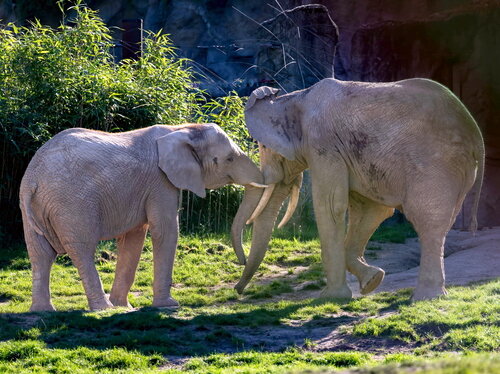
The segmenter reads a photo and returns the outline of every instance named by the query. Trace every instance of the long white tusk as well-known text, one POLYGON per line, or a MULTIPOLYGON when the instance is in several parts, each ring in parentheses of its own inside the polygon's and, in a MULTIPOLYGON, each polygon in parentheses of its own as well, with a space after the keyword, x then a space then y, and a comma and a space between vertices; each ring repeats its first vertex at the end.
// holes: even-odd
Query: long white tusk
POLYGON ((270 199, 276 185, 274 184, 270 184, 264 191, 264 192, 257 206, 251 216, 247 221, 246 224, 251 224, 262 212, 266 206, 270 199))
POLYGON ((279 230, 280 229, 289 221, 297 207, 298 203, 300 190, 300 186, 296 184, 294 184, 292 188, 292 189, 289 202, 287 208, 286 212, 278 226, 279 230))
POLYGON ((261 188, 266 188, 269 186, 267 185, 254 182, 252 182, 248 184, 254 187, 261 188))

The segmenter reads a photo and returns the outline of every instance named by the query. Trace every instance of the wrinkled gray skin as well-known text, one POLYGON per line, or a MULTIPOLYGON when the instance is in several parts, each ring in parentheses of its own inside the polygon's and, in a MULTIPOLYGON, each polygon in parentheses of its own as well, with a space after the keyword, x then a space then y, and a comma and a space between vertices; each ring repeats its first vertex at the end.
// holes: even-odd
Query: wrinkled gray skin
MULTIPOLYGON (((123 133, 109 133, 77 128, 64 131, 56 135, 39 149, 29 164, 21 183, 20 198, 26 243, 32 267, 33 282, 31 311, 54 311, 50 296, 49 279, 51 266, 57 255, 67 253, 79 271, 91 310, 97 310, 117 306, 130 306, 127 296, 133 281, 147 230, 151 232, 154 262, 153 307, 170 307, 179 305, 170 295, 173 265, 178 236, 178 213, 179 189, 189 190, 201 197, 205 197, 205 188, 213 189, 232 183, 246 185, 263 182, 261 172, 216 124, 189 124, 175 127, 159 125, 123 133), (117 238, 118 255, 116 273, 109 300, 105 294, 94 263, 97 241, 117 238)), ((258 188, 247 186, 250 191, 258 188)))
MULTIPOLYGON (((443 249, 445 237, 460 210, 465 197, 477 179, 477 191, 472 214, 472 228, 477 227, 476 215, 484 168, 484 144, 479 128, 465 107, 446 87, 426 79, 412 79, 389 83, 362 83, 324 79, 308 89, 276 97, 277 90, 269 87, 259 87, 250 95, 245 112, 246 122, 251 135, 261 143, 261 166, 268 189, 275 187, 268 203, 253 223, 252 247, 241 279, 235 287, 240 294, 254 274, 264 257, 278 212, 285 198, 300 185, 303 170, 310 168, 314 208, 321 244, 322 260, 328 282, 321 296, 349 298, 353 295, 346 282, 346 269, 357 276, 363 295, 378 287, 384 276, 384 270, 367 264, 364 255, 365 247, 372 234, 382 221, 393 214, 394 208, 401 209, 417 231, 421 245, 420 273, 413 300, 427 299, 446 294, 443 263, 443 249)), ((241 250, 241 232, 255 202, 248 199, 242 203, 238 216, 244 216, 233 224, 233 242, 237 251, 241 250)))

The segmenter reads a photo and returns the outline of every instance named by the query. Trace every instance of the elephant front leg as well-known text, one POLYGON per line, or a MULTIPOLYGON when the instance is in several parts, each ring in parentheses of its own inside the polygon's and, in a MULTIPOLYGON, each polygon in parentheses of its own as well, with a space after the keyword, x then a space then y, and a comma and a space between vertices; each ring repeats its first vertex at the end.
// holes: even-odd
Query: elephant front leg
POLYGON ((150 230, 152 238, 153 248, 154 273, 153 290, 153 307, 176 307, 180 304, 171 297, 170 291, 172 283, 172 278, 173 266, 177 244, 178 236, 178 223, 177 214, 174 219, 173 217, 159 224, 151 223, 150 230))
POLYGON ((116 267, 116 272, 115 277, 110 295, 110 301, 115 306, 119 306, 132 307, 128 301, 128 294, 134 281, 136 271, 141 254, 147 229, 147 225, 142 225, 131 230, 117 240, 118 256, 116 267))
POLYGON ((346 281, 346 257, 344 244, 346 233, 346 215, 348 203, 348 193, 347 172, 344 170, 340 170, 335 173, 335 176, 321 183, 325 176, 323 171, 321 176, 313 172, 312 177, 313 202, 321 244, 321 252, 324 269, 326 274, 327 284, 326 288, 321 292, 321 297, 348 298, 352 298, 352 293, 346 281), (333 180, 341 181, 336 183, 332 183, 333 180), (344 174, 345 178, 341 178, 344 174))

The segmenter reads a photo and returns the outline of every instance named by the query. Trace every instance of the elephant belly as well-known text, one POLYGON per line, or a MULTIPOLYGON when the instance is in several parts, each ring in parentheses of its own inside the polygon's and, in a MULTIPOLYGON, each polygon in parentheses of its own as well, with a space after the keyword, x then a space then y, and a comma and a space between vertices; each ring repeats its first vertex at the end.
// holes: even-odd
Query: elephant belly
POLYGON ((392 184, 387 180, 382 180, 373 176, 372 178, 350 178, 350 191, 355 192, 364 197, 383 205, 396 208, 402 205, 402 197, 401 195, 402 187, 400 186, 401 182, 394 181, 392 184))
POLYGON ((136 211, 136 214, 134 214, 130 217, 122 216, 123 218, 120 220, 114 220, 110 222, 109 221, 104 224, 102 230, 99 240, 108 240, 116 238, 123 235, 132 230, 140 226, 143 226, 147 224, 147 220, 145 212, 136 211))
POLYGON ((385 206, 395 208, 399 208, 402 204, 401 199, 397 197, 387 193, 382 193, 370 190, 359 190, 353 189, 351 190, 361 195, 366 198, 385 206))

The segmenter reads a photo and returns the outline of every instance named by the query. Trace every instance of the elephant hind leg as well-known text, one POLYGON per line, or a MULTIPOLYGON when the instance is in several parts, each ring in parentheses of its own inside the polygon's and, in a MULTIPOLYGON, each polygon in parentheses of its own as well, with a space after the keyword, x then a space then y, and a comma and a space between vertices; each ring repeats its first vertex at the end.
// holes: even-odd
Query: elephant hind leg
POLYGON ((45 237, 31 230, 25 230, 27 248, 32 268, 32 303, 30 309, 31 312, 46 311, 56 311, 51 301, 50 286, 50 271, 57 254, 45 237))
POLYGON ((364 258, 364 254, 367 243, 374 232, 383 221, 394 213, 394 208, 390 208, 379 204, 352 192, 349 199, 349 213, 348 230, 346 240, 346 261, 347 269, 358 278, 361 293, 366 294, 377 288, 384 278, 385 272, 379 267, 369 265, 364 258))
POLYGON ((85 290, 89 305, 91 310, 100 310, 113 307, 104 293, 103 287, 95 265, 95 259, 94 259, 97 242, 87 243, 75 243, 64 244, 64 248, 77 268, 85 290))
POLYGON ((148 227, 147 225, 141 225, 131 230, 124 235, 117 239, 117 243, 118 257, 116 267, 116 272, 115 277, 110 295, 110 301, 115 306, 120 306, 131 307, 128 301, 128 293, 134 281, 136 271, 143 247, 144 241, 148 227))
POLYGON ((464 195, 457 183, 444 183, 440 185, 436 185, 420 190, 426 191, 425 195, 412 195, 418 197, 403 206, 406 216, 412 223, 418 235, 421 247, 420 267, 417 284, 413 296, 413 300, 421 300, 430 299, 446 294, 445 283, 444 258, 444 248, 445 238, 455 220, 463 201, 464 195))

